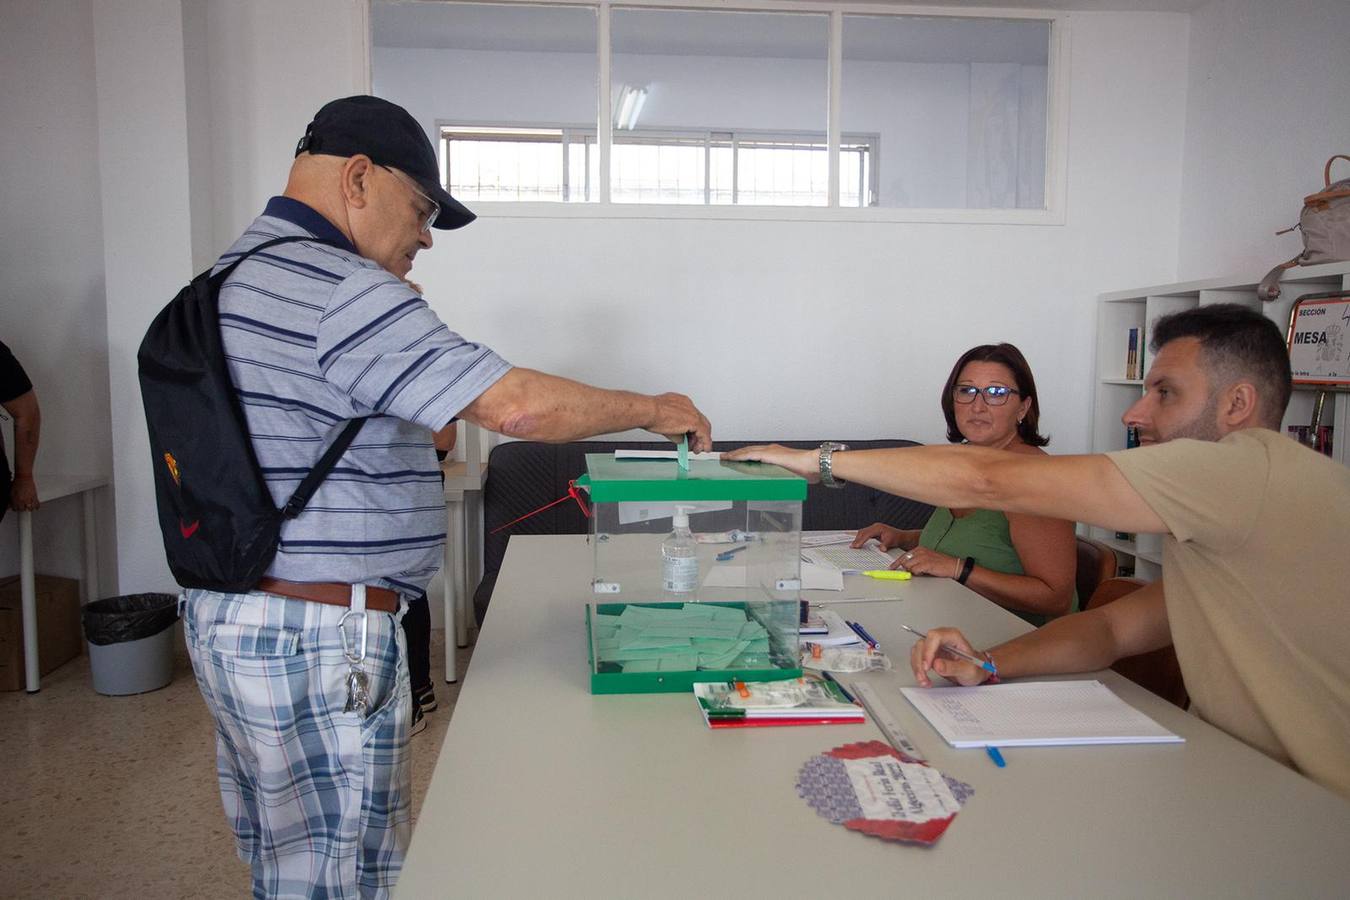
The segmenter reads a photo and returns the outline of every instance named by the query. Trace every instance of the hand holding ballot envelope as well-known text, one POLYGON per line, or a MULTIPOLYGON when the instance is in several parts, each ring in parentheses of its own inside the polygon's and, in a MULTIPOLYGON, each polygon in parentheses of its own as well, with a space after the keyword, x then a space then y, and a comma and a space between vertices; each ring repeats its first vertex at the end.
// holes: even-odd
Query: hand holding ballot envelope
POLYGON ((652 397, 653 411, 651 421, 643 426, 648 431, 666 436, 671 441, 678 444, 682 436, 687 434, 689 439, 689 449, 696 453, 712 450, 711 426, 708 420, 695 406, 688 396, 677 393, 665 393, 652 397))

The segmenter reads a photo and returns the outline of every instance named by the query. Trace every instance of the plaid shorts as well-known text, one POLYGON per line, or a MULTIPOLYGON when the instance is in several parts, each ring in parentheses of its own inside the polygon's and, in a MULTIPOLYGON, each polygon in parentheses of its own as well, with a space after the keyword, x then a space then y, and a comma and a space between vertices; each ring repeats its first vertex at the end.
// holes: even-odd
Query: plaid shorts
POLYGON ((346 608, 257 593, 233 594, 188 589, 180 599, 187 642, 199 687, 217 724, 217 763, 223 804, 235 834, 239 856, 252 867, 254 897, 387 897, 400 872, 410 835, 411 805, 409 735, 410 693, 403 634, 395 615, 369 611, 367 655, 363 666, 370 680, 371 708, 365 719, 345 711, 347 666, 337 625, 346 608))

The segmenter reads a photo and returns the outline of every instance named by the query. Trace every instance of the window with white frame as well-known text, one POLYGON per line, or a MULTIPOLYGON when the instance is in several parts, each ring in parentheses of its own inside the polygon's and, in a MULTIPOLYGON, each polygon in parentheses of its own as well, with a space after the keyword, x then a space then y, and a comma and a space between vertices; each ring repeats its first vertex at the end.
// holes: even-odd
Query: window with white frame
POLYGON ((831 15, 826 4, 758 1, 754 10, 729 10, 710 0, 611 8, 577 0, 546 6, 458 2, 397 3, 377 0, 372 5, 372 75, 375 93, 400 102, 418 117, 439 146, 445 182, 451 193, 467 201, 641 205, 880 208, 934 210, 1044 210, 1047 204, 1053 138, 1050 67, 1054 52, 1052 16, 922 15, 886 10, 831 15), (832 77, 839 100, 837 149, 827 140, 832 77), (839 27, 840 55, 831 64, 829 34, 839 27), (599 115, 605 77, 609 83, 608 116, 599 115))
MULTIPOLYGON (((612 156, 612 202, 723 205, 825 205, 827 201, 828 157, 825 136, 735 132, 685 132, 652 130, 627 132, 615 140, 612 156)), ((598 199, 598 161, 595 129, 580 127, 533 129, 442 125, 440 135, 445 184, 455 197, 467 201, 525 200, 587 202, 598 199)), ((841 143, 841 205, 854 207, 871 204, 878 135, 845 135, 841 143)))

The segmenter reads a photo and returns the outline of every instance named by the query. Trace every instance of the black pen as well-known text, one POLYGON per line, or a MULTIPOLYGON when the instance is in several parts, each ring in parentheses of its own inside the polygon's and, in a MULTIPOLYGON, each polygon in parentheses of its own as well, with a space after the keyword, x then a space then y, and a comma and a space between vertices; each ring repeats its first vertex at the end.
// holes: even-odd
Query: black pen
POLYGON ((821 670, 821 674, 827 681, 831 682, 850 703, 857 704, 856 700, 844 687, 841 682, 836 679, 827 671, 821 670))

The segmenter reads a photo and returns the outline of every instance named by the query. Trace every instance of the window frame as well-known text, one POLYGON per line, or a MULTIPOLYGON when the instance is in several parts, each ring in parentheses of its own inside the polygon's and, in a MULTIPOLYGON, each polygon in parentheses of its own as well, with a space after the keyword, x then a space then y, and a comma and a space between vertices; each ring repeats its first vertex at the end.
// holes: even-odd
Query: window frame
MULTIPOLYGON (((820 15, 828 15, 827 144, 829 159, 829 192, 826 206, 693 205, 618 203, 610 202, 610 156, 614 138, 611 116, 599 114, 596 129, 600 176, 598 201, 583 202, 539 201, 474 201, 473 210, 481 218, 684 219, 1032 225, 1064 225, 1066 221, 1070 14, 1061 10, 904 6, 817 0, 621 0, 486 0, 493 5, 584 7, 597 12, 597 111, 612 109, 612 70, 611 11, 628 8, 820 15), (839 203, 843 18, 851 15, 988 19, 1045 21, 1049 26, 1047 77, 1045 209, 979 208, 840 207, 839 203)), ((372 89, 370 6, 379 0, 367 0, 367 26, 364 30, 367 91, 372 89)), ((471 127, 468 122, 437 119, 436 127, 471 127)), ((484 0, 438 0, 438 2, 482 4, 484 0)), ((563 126, 531 123, 528 127, 546 128, 563 126)))
MULTIPOLYGON (((609 201, 621 206, 649 205, 666 206, 733 206, 785 208, 768 204, 711 203, 712 183, 711 172, 706 163, 707 155, 714 146, 730 146, 733 156, 733 199, 737 194, 738 156, 743 145, 763 143, 808 144, 828 150, 828 142, 818 143, 820 132, 713 128, 699 130, 658 128, 624 132, 624 139, 617 143, 661 143, 663 138, 672 142, 701 143, 705 152, 704 204, 639 204, 628 201, 609 201)), ((560 143, 563 147, 561 183, 564 193, 570 193, 568 149, 569 142, 598 147, 597 128, 587 125, 522 125, 436 120, 437 135, 436 148, 442 185, 451 186, 448 143, 457 139, 473 139, 475 131, 483 133, 479 139, 485 142, 508 142, 513 133, 519 133, 522 140, 529 143, 531 133, 549 132, 548 139, 538 138, 537 143, 560 143)), ((859 160, 859 184, 867 183, 869 196, 874 196, 880 168, 880 134, 870 132, 850 132, 841 136, 840 153, 847 144, 851 152, 859 148, 866 149, 866 164, 859 160)), ((593 204, 600 201, 587 198, 543 201, 570 205, 593 204)), ((493 201, 464 197, 464 202, 478 204, 504 202, 514 204, 533 201, 493 201)), ((847 209, 866 208, 868 203, 857 206, 840 207, 847 209)), ((821 206, 810 206, 815 209, 828 208, 821 206)))

